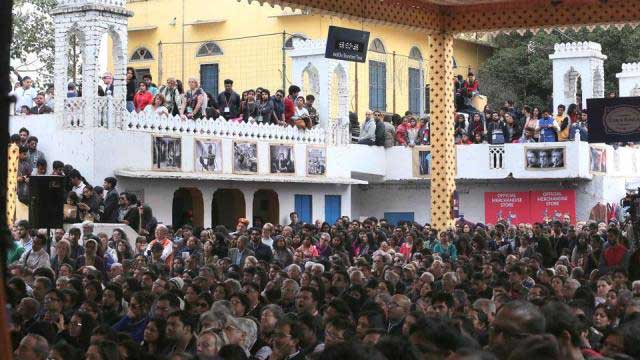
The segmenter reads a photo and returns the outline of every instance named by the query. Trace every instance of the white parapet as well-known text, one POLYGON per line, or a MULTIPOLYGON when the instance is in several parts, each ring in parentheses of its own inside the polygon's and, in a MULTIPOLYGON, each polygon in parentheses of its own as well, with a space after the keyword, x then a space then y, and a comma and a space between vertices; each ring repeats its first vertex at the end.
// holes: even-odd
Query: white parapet
POLYGON ((110 6, 119 7, 125 7, 126 3, 126 0, 58 0, 58 6, 71 6, 96 5, 110 6))
POLYGON ((622 71, 615 76, 618 78, 619 84, 619 96, 623 97, 636 96, 640 96, 640 62, 634 63, 628 63, 622 64, 622 71))
POLYGON ((554 108, 561 104, 567 107, 571 104, 577 103, 578 78, 580 79, 582 98, 582 107, 586 109, 586 100, 590 98, 600 98, 604 97, 604 61, 608 57, 603 55, 601 45, 594 42, 573 42, 555 44, 554 48, 555 52, 548 57, 552 60, 553 70, 553 90, 554 108))

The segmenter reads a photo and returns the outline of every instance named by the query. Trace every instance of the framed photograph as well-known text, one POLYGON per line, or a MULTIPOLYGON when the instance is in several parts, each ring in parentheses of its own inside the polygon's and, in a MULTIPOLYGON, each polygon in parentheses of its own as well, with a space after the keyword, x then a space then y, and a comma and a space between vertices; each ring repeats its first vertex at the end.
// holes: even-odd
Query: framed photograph
POLYGON ((322 176, 326 175, 326 148, 319 146, 307 146, 306 165, 307 175, 312 176, 322 176))
POLYGON ((181 144, 181 138, 179 137, 160 135, 152 135, 153 157, 153 170, 176 171, 181 170, 181 157, 182 153, 181 144))
POLYGON ((607 173, 607 157, 606 148, 594 146, 590 146, 590 173, 607 173))
POLYGON ((270 152, 270 172, 273 174, 288 174, 290 175, 295 174, 294 151, 293 145, 273 144, 269 146, 270 152))
POLYGON ((234 141, 233 146, 233 172, 240 174, 257 174, 258 170, 258 150, 256 142, 252 142, 234 141))
POLYGON ((550 170, 565 169, 565 164, 566 148, 563 146, 559 147, 547 148, 524 147, 525 157, 525 166, 526 170, 550 170))
POLYGON ((220 140, 206 139, 202 139, 196 138, 195 140, 194 153, 195 151, 194 167, 196 172, 221 173, 222 171, 222 144, 220 140))
POLYGON ((415 146, 413 149, 413 176, 420 178, 429 178, 431 171, 431 157, 430 148, 427 146, 415 146))

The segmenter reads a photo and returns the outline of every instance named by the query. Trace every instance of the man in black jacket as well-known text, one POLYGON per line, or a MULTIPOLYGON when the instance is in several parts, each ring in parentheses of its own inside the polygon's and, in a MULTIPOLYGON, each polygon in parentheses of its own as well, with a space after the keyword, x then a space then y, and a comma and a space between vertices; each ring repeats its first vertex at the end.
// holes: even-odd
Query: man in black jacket
POLYGON ((385 142, 385 126, 383 121, 384 117, 383 113, 377 112, 376 111, 375 119, 376 123, 375 124, 375 145, 378 146, 384 146, 385 142))
POLYGON ((240 102, 241 100, 239 94, 234 91, 232 87, 234 82, 230 79, 225 79, 224 84, 225 90, 218 94, 216 101, 218 108, 219 113, 227 120, 232 119, 239 117, 240 111, 240 102))
POLYGON ((119 196, 117 190, 115 189, 117 182, 116 178, 110 177, 104 178, 103 188, 107 191, 106 195, 104 199, 104 207, 103 214, 101 218, 102 222, 107 223, 118 223, 118 209, 119 205, 118 202, 119 196))

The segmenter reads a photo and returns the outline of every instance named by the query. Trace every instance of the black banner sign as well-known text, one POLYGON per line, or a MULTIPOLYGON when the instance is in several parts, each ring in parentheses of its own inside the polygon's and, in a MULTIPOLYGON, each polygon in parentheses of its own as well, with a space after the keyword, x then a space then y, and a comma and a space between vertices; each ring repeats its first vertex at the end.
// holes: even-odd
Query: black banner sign
POLYGON ((367 51, 370 33, 369 32, 352 29, 333 26, 330 26, 329 29, 325 53, 325 57, 335 59, 362 63, 366 61, 367 51))
POLYGON ((617 98, 587 99, 589 143, 640 142, 640 97, 625 97, 621 98, 617 98))

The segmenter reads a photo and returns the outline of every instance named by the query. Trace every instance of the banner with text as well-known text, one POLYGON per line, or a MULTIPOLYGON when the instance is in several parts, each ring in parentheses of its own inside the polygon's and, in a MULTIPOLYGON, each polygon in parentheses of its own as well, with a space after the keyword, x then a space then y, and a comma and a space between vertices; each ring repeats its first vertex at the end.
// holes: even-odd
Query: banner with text
POLYGON ((530 217, 530 206, 529 202, 530 198, 529 192, 485 192, 485 222, 493 224, 497 223, 499 221, 505 221, 510 224, 514 223, 515 224, 522 222, 528 222, 530 217))
POLYGON ((576 206, 576 197, 575 190, 561 190, 557 191, 504 192, 485 192, 485 222, 494 224, 500 221, 505 221, 509 224, 530 223, 548 221, 563 220, 564 216, 570 216, 571 222, 575 222, 576 206))
POLYGON ((565 215, 570 216, 571 222, 575 222, 576 206, 576 195, 575 190, 562 190, 558 191, 531 191, 531 222, 537 222, 562 221, 565 215))

